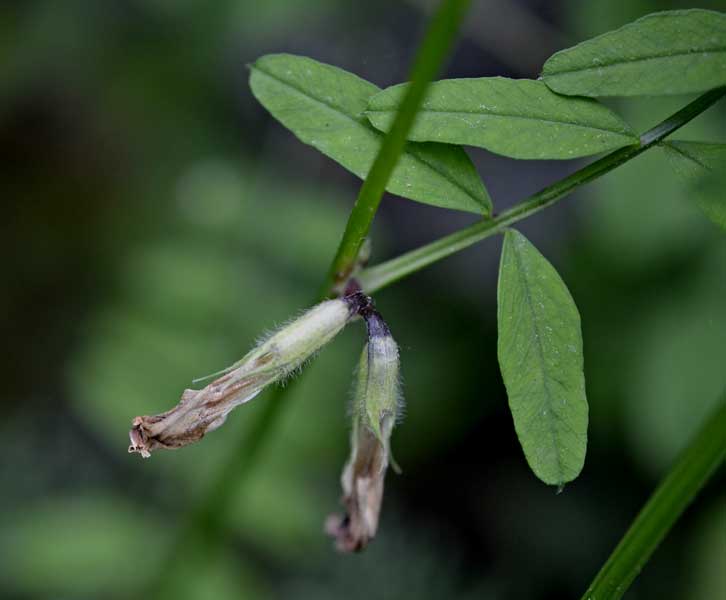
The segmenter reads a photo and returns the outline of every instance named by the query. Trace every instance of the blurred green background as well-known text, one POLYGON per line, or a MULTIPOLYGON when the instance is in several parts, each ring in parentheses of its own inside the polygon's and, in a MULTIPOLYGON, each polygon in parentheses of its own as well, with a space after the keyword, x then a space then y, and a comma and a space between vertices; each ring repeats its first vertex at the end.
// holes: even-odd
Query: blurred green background
MULTIPOLYGON (((221 538, 201 548, 176 549, 174 565, 167 560, 178 531, 253 423, 268 395, 235 411, 221 430, 179 452, 157 452, 148 462, 126 453, 129 420, 171 408, 191 379, 218 370, 242 356, 258 335, 306 306, 322 279, 360 184, 352 175, 294 139, 256 104, 247 86, 246 64, 268 52, 289 51, 341 66, 383 86, 404 80, 428 11, 420 2, 127 0, 26 1, 0 3, 0 187, 2 191, 0 320, 3 340, 0 487, 0 595, 2 599, 144 598, 148 580, 163 579, 174 598, 448 598, 537 599, 578 597, 726 384, 726 237, 702 215, 665 157, 655 149, 521 226, 567 281, 582 315, 591 426, 588 457, 582 476, 558 495, 530 474, 514 433, 496 361, 495 299, 500 240, 492 239, 381 292, 376 299, 401 346, 408 417, 394 433, 393 448, 404 475, 388 474, 380 534, 363 555, 338 556, 321 530, 326 514, 339 508, 339 474, 348 453, 346 407, 351 376, 364 335, 358 324, 321 353, 288 398, 282 416, 249 475, 236 490, 221 538)), ((725 9, 724 2, 476 0, 446 75, 535 77, 548 54, 658 9, 698 7, 725 9)), ((627 598, 726 599, 726 487, 722 468, 659 549, 627 598)), ((471 217, 386 196, 375 226, 373 261, 383 260, 471 222, 471 217)), ((578 167, 578 162, 517 162, 474 150, 471 154, 500 210, 578 167)), ((642 131, 690 99, 641 99, 613 104, 642 131)), ((726 106, 722 102, 675 137, 726 141, 726 106)))

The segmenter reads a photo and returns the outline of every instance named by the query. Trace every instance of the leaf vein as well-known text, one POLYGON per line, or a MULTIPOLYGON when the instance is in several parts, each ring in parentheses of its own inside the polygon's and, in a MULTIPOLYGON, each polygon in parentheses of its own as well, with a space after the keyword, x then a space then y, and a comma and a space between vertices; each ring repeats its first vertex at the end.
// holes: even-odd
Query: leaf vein
POLYGON ((604 62, 591 66, 578 66, 567 68, 554 70, 557 67, 551 67, 553 71, 549 73, 543 72, 543 78, 554 77, 565 74, 596 70, 613 68, 625 64, 650 61, 692 55, 697 55, 707 53, 726 53, 726 47, 716 47, 714 48, 707 48, 696 50, 689 50, 667 54, 653 54, 649 56, 643 56, 626 59, 628 58, 619 59, 611 62, 604 62))
MULTIPOLYGON (((607 132, 629 138, 636 139, 636 137, 626 131, 606 128, 592 125, 585 125, 559 119, 534 117, 507 113, 503 113, 485 112, 473 110, 448 110, 424 108, 418 114, 432 113, 456 116, 461 115, 475 115, 492 118, 506 118, 558 124, 581 128, 607 132)), ((367 113, 390 113, 394 111, 389 109, 367 109, 367 113)))

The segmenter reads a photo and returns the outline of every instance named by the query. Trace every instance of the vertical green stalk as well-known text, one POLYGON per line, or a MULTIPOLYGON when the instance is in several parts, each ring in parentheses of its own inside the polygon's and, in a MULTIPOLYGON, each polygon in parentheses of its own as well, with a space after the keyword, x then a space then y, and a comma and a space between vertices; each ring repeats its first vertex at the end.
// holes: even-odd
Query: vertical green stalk
POLYGON ((421 47, 416 57, 410 76, 411 81, 391 128, 385 137, 379 152, 361 188, 349 218, 336 254, 332 262, 322 289, 322 296, 328 296, 336 285, 345 280, 350 273, 360 252, 361 246, 367 237, 387 184, 405 146, 407 137, 424 97, 427 86, 439 72, 445 59, 448 55, 469 4, 469 0, 444 0, 431 19, 421 47))
POLYGON ((715 470, 726 459, 726 393, 719 405, 650 498, 583 596, 582 600, 616 600, 622 596, 647 562, 658 545, 715 470))

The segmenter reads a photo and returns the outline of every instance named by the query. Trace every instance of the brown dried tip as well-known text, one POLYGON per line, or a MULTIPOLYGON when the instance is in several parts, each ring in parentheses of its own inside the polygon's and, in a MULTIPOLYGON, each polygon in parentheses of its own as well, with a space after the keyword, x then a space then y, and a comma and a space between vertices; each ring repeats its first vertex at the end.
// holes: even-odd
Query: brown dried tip
POLYGON ((206 433, 214 430, 223 424, 229 412, 237 406, 254 398, 266 383, 264 379, 257 377, 240 377, 240 370, 236 369, 214 381, 201 390, 186 389, 178 405, 169 411, 153 416, 138 416, 133 419, 129 436, 130 440, 129 453, 139 453, 144 458, 150 457, 150 453, 157 448, 176 449, 201 440, 206 433))
POLYGON ((388 463, 388 451, 374 434, 365 427, 359 426, 352 455, 343 472, 341 480, 344 493, 342 503, 346 509, 346 515, 333 514, 328 517, 325 524, 326 533, 335 538, 336 548, 342 552, 357 552, 366 547, 376 534, 382 502, 385 474, 388 463))

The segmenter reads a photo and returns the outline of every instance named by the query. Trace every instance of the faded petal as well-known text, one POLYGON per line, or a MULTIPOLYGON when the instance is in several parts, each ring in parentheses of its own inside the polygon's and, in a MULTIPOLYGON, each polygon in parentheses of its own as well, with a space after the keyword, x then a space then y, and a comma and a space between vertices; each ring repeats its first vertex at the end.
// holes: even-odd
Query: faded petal
POLYGON ((377 531, 384 489, 384 480, 388 462, 388 451, 386 447, 373 432, 361 424, 354 433, 355 440, 352 454, 344 469, 341 481, 344 494, 342 502, 346 510, 346 516, 331 515, 326 522, 326 532, 336 538, 336 548, 343 552, 361 551, 373 539, 377 531))
POLYGON ((267 385, 284 379, 336 336, 358 311, 363 298, 359 293, 348 297, 322 302, 282 327, 266 339, 218 378, 201 390, 186 390, 177 406, 171 410, 158 415, 135 417, 131 423, 129 452, 139 452, 145 459, 157 448, 178 448, 202 439, 207 432, 212 431, 223 424, 228 413, 237 406, 251 400, 267 385))
POLYGON ((147 459, 156 448, 176 449, 200 440, 207 432, 212 431, 223 424, 228 414, 233 408, 254 398, 268 382, 263 378, 239 378, 241 367, 214 381, 201 390, 186 389, 178 405, 171 410, 154 416, 138 416, 133 419, 129 434, 130 440, 129 453, 137 452, 147 459))

